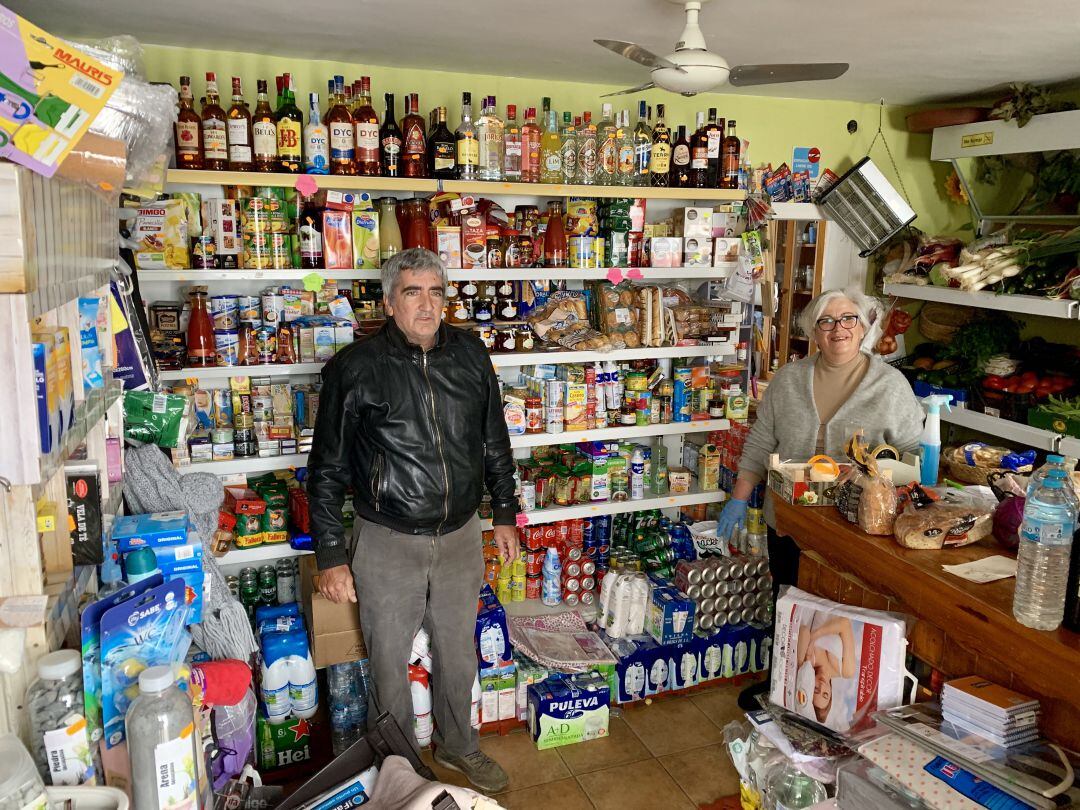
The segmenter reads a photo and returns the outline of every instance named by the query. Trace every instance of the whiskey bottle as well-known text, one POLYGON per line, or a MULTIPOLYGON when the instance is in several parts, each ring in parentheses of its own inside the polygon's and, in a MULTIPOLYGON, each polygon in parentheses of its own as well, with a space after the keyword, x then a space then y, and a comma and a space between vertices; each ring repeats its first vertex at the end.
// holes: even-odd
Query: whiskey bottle
POLYGON ((695 188, 705 188, 707 184, 708 158, 708 140, 705 128, 705 112, 699 111, 696 116, 696 128, 690 142, 691 161, 690 170, 690 181, 689 186, 695 188))
POLYGON ((671 145, 671 132, 664 122, 665 108, 664 104, 657 104, 657 124, 653 131, 653 137, 649 168, 651 187, 665 187, 669 185, 669 174, 671 167, 672 150, 671 145))
POLYGON ((428 144, 425 131, 424 119, 419 113, 418 94, 414 93, 406 97, 406 114, 401 123, 401 129, 403 134, 402 155, 402 173, 404 177, 425 178, 428 174, 428 144))
POLYGON ((736 133, 736 120, 727 120, 727 134, 722 143, 721 168, 722 176, 720 180, 719 188, 734 189, 739 188, 741 140, 736 133))
POLYGON ((232 104, 227 114, 227 135, 229 158, 229 170, 234 171, 251 171, 253 166, 251 114, 243 98, 240 76, 232 78, 232 104))
POLYGON ((358 174, 366 176, 378 176, 380 172, 380 157, 379 120, 371 101, 370 77, 362 76, 360 80, 360 94, 357 108, 353 115, 356 147, 355 158, 358 174))
POLYGON ((300 173, 303 166, 302 139, 303 123, 303 115, 296 104, 294 87, 291 74, 285 73, 282 78, 282 102, 277 111, 278 162, 280 171, 288 173, 300 173))
POLYGON ((708 188, 719 188, 722 176, 721 163, 721 147, 724 136, 724 118, 717 118, 717 108, 709 108, 709 116, 706 130, 708 145, 708 166, 706 182, 708 188))
POLYGON ((204 165, 202 131, 202 119, 195 110, 190 85, 190 76, 180 76, 179 108, 176 122, 174 126, 175 150, 175 164, 177 169, 202 169, 204 165))
POLYGON ((686 136, 686 129, 683 124, 678 127, 677 137, 672 147, 670 178, 670 187, 690 187, 691 146, 686 136))
POLYGON ((355 145, 353 115, 346 105, 344 95, 344 77, 336 74, 333 81, 333 94, 328 100, 328 108, 325 120, 329 138, 329 169, 331 174, 340 175, 356 175, 355 160, 355 145))
POLYGON ((227 115, 220 105, 215 72, 206 72, 206 101, 201 110, 203 140, 204 168, 211 170, 225 170, 228 165, 227 115))
POLYGON ((401 164, 402 134, 396 122, 394 93, 387 93, 384 95, 386 107, 383 123, 379 136, 380 140, 380 160, 382 167, 382 175, 388 177, 400 177, 402 169, 401 164))
POLYGON ((258 93, 256 107, 252 115, 252 128, 255 171, 263 172, 274 172, 278 170, 277 149, 277 127, 275 115, 269 104, 266 80, 258 79, 257 84, 258 93))
POLYGON ((452 179, 456 177, 456 144, 454 136, 449 130, 446 123, 447 117, 447 107, 439 106, 436 111, 436 124, 428 141, 428 148, 430 155, 430 175, 435 178, 446 179, 452 179))
POLYGON ((308 174, 324 175, 328 174, 330 157, 328 128, 320 114, 319 99, 318 93, 310 93, 309 98, 309 122, 304 128, 304 172, 308 174))
POLYGON ((478 175, 479 149, 477 131, 472 119, 471 108, 471 92, 462 92, 462 109, 461 122, 455 133, 456 153, 456 166, 458 178, 462 180, 476 180, 478 175))

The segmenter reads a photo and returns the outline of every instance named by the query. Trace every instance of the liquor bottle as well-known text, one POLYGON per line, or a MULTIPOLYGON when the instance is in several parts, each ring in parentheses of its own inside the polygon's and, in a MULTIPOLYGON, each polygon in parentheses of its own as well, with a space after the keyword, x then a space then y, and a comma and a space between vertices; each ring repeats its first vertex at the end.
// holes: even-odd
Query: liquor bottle
POLYGON ((380 140, 380 159, 383 177, 401 177, 401 162, 402 134, 396 122, 394 93, 385 93, 386 110, 379 136, 380 140))
POLYGON ((380 170, 379 121, 371 101, 370 77, 362 76, 360 80, 360 93, 356 111, 353 116, 356 146, 355 159, 357 174, 365 176, 379 176, 380 170))
POLYGON ((522 171, 522 131, 517 116, 517 105, 508 105, 507 109, 503 140, 503 179, 508 182, 520 182, 522 171))
POLYGON ((727 120, 727 134, 722 143, 720 188, 729 189, 737 189, 739 186, 741 141, 736 133, 736 120, 727 120))
POLYGON ((697 188, 705 188, 707 184, 708 160, 708 139, 705 129, 705 112, 699 111, 696 116, 696 128, 690 142, 691 163, 690 168, 690 187, 697 188))
POLYGON ((206 72, 206 101, 202 107, 201 113, 203 140, 204 168, 208 170, 226 170, 228 162, 227 115, 220 105, 215 72, 206 72))
POLYGON ((277 111, 277 131, 278 143, 277 147, 279 170, 288 173, 300 173, 303 167, 302 144, 303 116, 296 104, 291 74, 283 74, 282 102, 277 111))
POLYGON ((577 160, 578 138, 570 111, 564 111, 563 116, 563 123, 560 132, 560 136, 562 143, 562 183, 571 184, 575 182, 577 167, 577 160))
POLYGON ((665 187, 669 185, 669 176, 672 152, 670 131, 664 122, 665 108, 664 104, 657 104, 657 123, 653 131, 653 138, 649 169, 651 187, 665 187))
POLYGON ((541 141, 542 133, 536 121, 536 109, 529 106, 526 110, 525 121, 522 128, 522 182, 536 183, 540 181, 541 167, 541 141))
POLYGON ((330 173, 337 175, 352 175, 356 174, 355 161, 355 141, 353 117, 345 102, 344 93, 344 76, 336 75, 333 81, 333 95, 328 100, 328 108, 324 122, 328 130, 329 144, 330 173))
POLYGON ((602 106, 602 119, 597 128, 598 157, 597 162, 596 181, 597 185, 616 185, 618 169, 618 154, 617 127, 612 117, 612 105, 605 102, 602 106))
POLYGON ((252 115, 252 122, 254 165, 256 171, 265 172, 274 172, 278 170, 277 149, 277 130, 276 117, 269 104, 266 80, 258 79, 257 84, 258 93, 256 107, 252 115))
POLYGON ((480 180, 497 181, 502 179, 504 124, 498 115, 495 96, 488 96, 485 100, 477 125, 478 155, 478 175, 480 180))
MULTIPOLYGON (((562 159, 562 145, 558 125, 556 111, 548 109, 545 115, 545 128, 541 138, 541 183, 557 184, 563 182, 562 159)), ((549 102, 545 98, 545 103, 549 102)))
POLYGON ((195 110, 190 85, 190 76, 180 76, 179 108, 176 122, 174 126, 175 148, 175 163, 177 169, 202 169, 204 165, 202 130, 202 119, 195 110))
POLYGON ((639 102, 638 121, 633 134, 634 152, 634 184, 638 186, 647 186, 649 182, 649 167, 652 145, 652 131, 647 122, 647 103, 643 100, 639 102))
POLYGON ((621 186, 633 186, 635 179, 635 147, 634 134, 629 125, 629 111, 623 110, 621 114, 621 123, 617 131, 618 137, 618 151, 617 184, 621 186))
POLYGON ((309 122, 304 128, 304 172, 308 174, 326 175, 329 171, 329 162, 330 158, 328 128, 323 121, 320 113, 318 93, 310 93, 309 98, 309 122))
POLYGON ((717 117, 717 108, 709 108, 708 123, 706 127, 706 132, 708 147, 708 165, 706 183, 708 188, 719 188, 722 173, 721 166, 721 146, 724 136, 724 119, 717 117))
POLYGON ((232 78, 232 104, 227 113, 227 135, 229 159, 229 170, 234 171, 251 171, 253 167, 251 114, 243 98, 240 76, 232 78))
POLYGON ((684 125, 679 125, 676 139, 672 147, 672 151, 670 175, 670 187, 689 187, 690 183, 691 161, 691 147, 686 135, 686 129, 684 125))
POLYGON ((583 115, 584 119, 580 130, 578 145, 578 168, 576 180, 577 184, 591 185, 596 183, 597 167, 597 128, 591 119, 591 111, 585 111, 583 115))
MULTIPOLYGON (((318 193, 301 198, 298 222, 301 262, 301 267, 305 269, 321 269, 324 264, 323 239, 323 207, 318 201, 326 196, 318 193)), ((324 126, 316 116, 313 120, 320 126, 324 126)), ((317 93, 310 94, 317 100, 317 93)))
POLYGON ((462 109, 461 122, 455 132, 456 152, 456 166, 459 179, 466 180, 476 180, 478 174, 479 148, 476 128, 472 120, 471 105, 471 92, 462 92, 462 109))
POLYGON ((423 178, 428 176, 428 145, 423 117, 419 113, 418 93, 407 96, 406 115, 401 121, 402 139, 402 175, 406 177, 423 178))
POLYGON ((430 176, 435 178, 452 179, 456 176, 456 144, 454 135, 449 130, 446 123, 447 117, 447 108, 441 105, 436 111, 436 124, 428 141, 428 149, 430 156, 430 176))

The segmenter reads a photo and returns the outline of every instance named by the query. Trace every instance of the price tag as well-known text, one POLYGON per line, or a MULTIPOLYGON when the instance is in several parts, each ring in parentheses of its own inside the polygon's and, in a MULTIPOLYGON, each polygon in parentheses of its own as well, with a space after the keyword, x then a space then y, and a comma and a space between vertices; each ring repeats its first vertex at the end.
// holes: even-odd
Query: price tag
POLYGON ((324 281, 323 277, 316 273, 312 272, 305 276, 304 276, 302 280, 305 291, 313 292, 317 292, 323 287, 324 281))
POLYGON ((643 275, 641 269, 637 267, 632 267, 627 270, 626 277, 630 279, 642 279, 643 275))
POLYGON ((607 280, 614 284, 620 283, 623 279, 623 273, 621 269, 617 268, 609 268, 607 275, 607 280))

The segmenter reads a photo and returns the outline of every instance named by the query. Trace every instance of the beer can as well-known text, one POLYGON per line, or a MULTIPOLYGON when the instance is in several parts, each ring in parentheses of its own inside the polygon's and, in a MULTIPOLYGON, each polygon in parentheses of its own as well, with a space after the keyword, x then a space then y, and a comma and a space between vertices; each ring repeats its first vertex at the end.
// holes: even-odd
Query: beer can
POLYGON ((757 579, 751 576, 748 576, 742 580, 742 589, 744 593, 751 593, 757 591, 757 579))
MULTIPOLYGON (((696 601, 702 597, 702 590, 701 586, 694 584, 688 584, 684 589, 684 591, 688 597, 696 601)), ((678 585, 680 579, 676 578, 676 584, 678 585)))
POLYGON ((575 578, 567 578, 563 583, 563 589, 565 593, 578 593, 581 589, 581 583, 579 579, 575 578))
POLYGON ((580 603, 583 605, 592 605, 595 601, 596 597, 592 590, 582 592, 580 596, 580 603))
POLYGON ((714 610, 714 600, 709 598, 701 598, 697 603, 699 612, 705 614, 712 613, 714 610))
POLYGON ((257 580, 258 576, 258 570, 250 565, 241 569, 239 578, 242 582, 246 580, 257 580))
POLYGON ((748 623, 756 621, 755 609, 751 608, 743 608, 740 614, 740 623, 748 623))
POLYGON ((766 526, 764 516, 764 510, 760 508, 747 508, 746 526, 747 532, 751 534, 761 534, 766 532, 766 526))
POLYGON ((701 572, 702 582, 716 583, 719 578, 719 573, 716 566, 708 564, 702 567, 701 572))
POLYGON ((581 584, 582 592, 590 592, 595 590, 596 586, 596 581, 594 577, 590 576, 582 577, 581 584))
POLYGON ((730 599, 726 596, 717 596, 713 601, 716 611, 728 611, 730 604, 730 599))
POLYGON ((569 578, 577 578, 581 576, 581 567, 579 563, 569 560, 564 569, 565 576, 569 578))
POLYGON ((714 628, 715 626, 712 615, 704 614, 698 617, 697 624, 699 629, 708 631, 714 628))
POLYGON ((717 592, 715 583, 703 583, 700 590, 702 597, 711 598, 715 596, 717 592))
POLYGON ((741 619, 741 610, 732 609, 727 612, 724 623, 728 625, 735 625, 740 623, 741 619))
POLYGON ((259 590, 259 604, 264 605, 272 605, 277 604, 277 577, 276 572, 271 565, 269 572, 260 571, 258 590, 259 590))
POLYGON ((763 607, 758 607, 754 613, 756 622, 763 625, 771 625, 773 619, 772 612, 770 609, 763 607))
POLYGON ((580 601, 579 595, 574 592, 563 594, 563 601, 567 607, 574 607, 578 605, 580 601))
POLYGON ((765 591, 771 592, 773 584, 773 580, 771 576, 767 574, 757 576, 756 584, 757 590, 764 592, 765 591))
POLYGON ((693 584, 701 584, 703 581, 703 573, 702 569, 692 564, 681 560, 676 569, 683 572, 688 583, 693 584))

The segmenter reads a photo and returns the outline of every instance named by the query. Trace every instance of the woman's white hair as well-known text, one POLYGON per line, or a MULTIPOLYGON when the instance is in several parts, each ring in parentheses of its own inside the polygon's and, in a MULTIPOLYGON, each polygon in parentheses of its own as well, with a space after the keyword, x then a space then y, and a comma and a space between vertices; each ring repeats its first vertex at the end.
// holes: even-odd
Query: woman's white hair
POLYGON ((813 338, 817 321, 829 303, 838 298, 846 299, 852 303, 856 314, 858 314, 865 331, 869 334, 872 325, 881 313, 881 305, 878 299, 867 295, 855 285, 840 289, 834 289, 823 292, 811 300, 798 316, 798 325, 808 337, 813 338))

